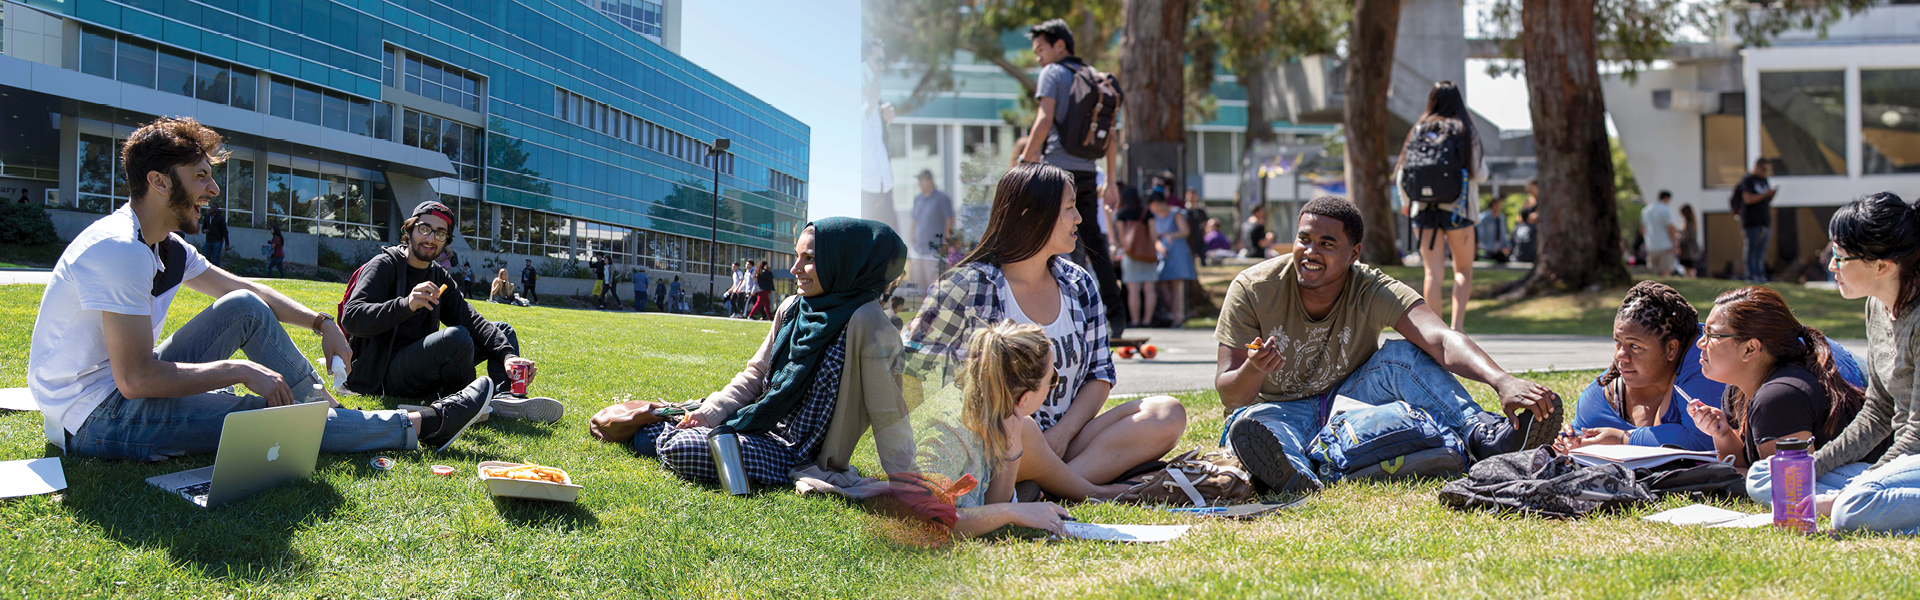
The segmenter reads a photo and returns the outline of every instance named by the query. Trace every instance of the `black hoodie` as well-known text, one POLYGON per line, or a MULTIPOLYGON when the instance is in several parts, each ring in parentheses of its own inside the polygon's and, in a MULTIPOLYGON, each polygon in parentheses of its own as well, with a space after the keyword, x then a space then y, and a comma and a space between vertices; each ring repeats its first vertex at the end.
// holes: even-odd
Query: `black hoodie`
POLYGON ((433 263, 410 276, 403 245, 385 249, 361 268, 344 304, 339 325, 348 336, 355 360, 345 387, 364 396, 383 394, 387 371, 393 351, 414 343, 438 330, 441 325, 466 327, 474 341, 476 358, 484 359, 504 370, 504 360, 517 353, 501 330, 469 306, 460 287, 446 270, 433 263), (448 285, 437 306, 416 311, 407 307, 411 290, 410 279, 448 285))

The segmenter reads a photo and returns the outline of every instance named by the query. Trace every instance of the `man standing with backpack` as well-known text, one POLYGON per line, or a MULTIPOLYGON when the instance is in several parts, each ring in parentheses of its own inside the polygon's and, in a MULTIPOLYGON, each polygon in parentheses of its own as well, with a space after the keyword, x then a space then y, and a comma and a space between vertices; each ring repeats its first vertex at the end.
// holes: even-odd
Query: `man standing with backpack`
POLYGON ((1745 244, 1744 252, 1747 280, 1756 283, 1768 282, 1765 260, 1771 231, 1771 204, 1779 189, 1770 185, 1769 178, 1772 172, 1771 163, 1765 158, 1755 161, 1750 173, 1739 182, 1730 199, 1730 209, 1738 218, 1743 231, 1745 244))
POLYGON ((450 274, 434 262, 450 239, 456 223, 453 211, 437 201, 424 201, 401 226, 402 244, 384 249, 354 273, 340 307, 339 327, 351 337, 351 367, 344 387, 358 394, 410 397, 437 397, 470 386, 475 380, 475 365, 487 362, 495 415, 554 423, 562 416, 563 406, 551 398, 532 398, 508 393, 509 365, 533 369, 534 362, 519 355, 519 343, 512 327, 503 322, 488 321, 467 303, 450 274))
POLYGON ((1019 148, 1020 162, 1045 162, 1068 171, 1073 175, 1076 203, 1082 217, 1077 231, 1080 242, 1074 253, 1074 261, 1089 268, 1099 282, 1100 295, 1107 312, 1111 336, 1119 337, 1125 321, 1123 304, 1106 238, 1099 226, 1099 198, 1111 196, 1117 200, 1117 190, 1110 185, 1103 192, 1098 185, 1094 159, 1103 157, 1109 182, 1117 180, 1117 141, 1112 130, 1122 99, 1112 75, 1098 72, 1073 55, 1074 38, 1065 20, 1055 19, 1030 27, 1031 46, 1041 67, 1036 95, 1039 105, 1025 148, 1019 148))

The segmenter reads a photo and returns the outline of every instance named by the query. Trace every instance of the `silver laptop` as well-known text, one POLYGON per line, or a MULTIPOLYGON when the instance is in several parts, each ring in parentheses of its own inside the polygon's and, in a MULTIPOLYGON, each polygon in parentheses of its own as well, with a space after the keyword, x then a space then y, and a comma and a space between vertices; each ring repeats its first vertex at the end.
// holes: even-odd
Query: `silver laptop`
POLYGON ((175 494, 199 506, 209 508, 232 502, 278 485, 310 476, 315 468, 325 426, 328 405, 323 401, 229 413, 225 418, 214 465, 150 478, 146 482, 175 494))

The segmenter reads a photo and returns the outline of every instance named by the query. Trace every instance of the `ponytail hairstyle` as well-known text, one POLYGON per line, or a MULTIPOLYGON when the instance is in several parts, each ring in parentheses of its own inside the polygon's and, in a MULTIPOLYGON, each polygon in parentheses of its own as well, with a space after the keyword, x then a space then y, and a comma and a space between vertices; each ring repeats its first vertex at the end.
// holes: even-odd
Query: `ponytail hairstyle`
MULTIPOLYGON (((1685 358, 1685 348, 1700 334, 1699 313, 1676 289, 1658 281, 1646 280, 1635 284, 1627 293, 1616 316, 1616 320, 1634 323, 1657 335, 1663 351, 1667 342, 1677 341, 1683 350, 1672 361, 1675 366, 1685 358)), ((1599 380, 1602 386, 1609 385, 1620 376, 1617 365, 1611 365, 1599 380)))
POLYGON ((1008 320, 989 326, 977 328, 967 343, 966 360, 962 366, 958 382, 963 392, 962 423, 984 441, 990 455, 1006 461, 1016 457, 1007 457, 1009 433, 1002 428, 1002 420, 1015 414, 1021 394, 1030 391, 1041 391, 1047 372, 1054 368, 1050 359, 1051 344, 1041 327, 1029 324, 1018 324, 1008 320))
MULTIPOLYGON (((1715 299, 1715 306, 1725 317, 1729 332, 1738 340, 1756 339, 1777 364, 1797 364, 1810 371, 1827 391, 1830 406, 1829 413, 1816 435, 1823 439, 1831 439, 1858 413, 1864 403, 1863 392, 1843 379, 1837 368, 1825 335, 1817 329, 1801 324, 1778 292, 1764 286, 1750 286, 1723 293, 1715 299)), ((1726 405, 1729 421, 1738 429, 1744 430, 1743 420, 1750 399, 1730 387, 1726 405)))
POLYGON ((1851 202, 1836 211, 1829 222, 1829 235, 1835 245, 1849 255, 1867 259, 1893 261, 1899 270, 1899 292, 1895 306, 1887 307, 1894 319, 1901 318, 1920 301, 1920 250, 1920 209, 1909 205, 1898 196, 1890 192, 1880 192, 1851 202))

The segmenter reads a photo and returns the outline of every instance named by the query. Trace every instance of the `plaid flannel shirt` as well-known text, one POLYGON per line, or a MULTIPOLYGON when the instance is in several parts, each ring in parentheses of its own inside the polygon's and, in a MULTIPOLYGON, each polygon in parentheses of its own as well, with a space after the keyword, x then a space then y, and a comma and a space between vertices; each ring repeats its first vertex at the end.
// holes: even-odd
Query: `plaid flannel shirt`
MULTIPOLYGON (((982 263, 969 263, 953 268, 931 289, 918 313, 902 332, 906 372, 930 387, 950 385, 964 356, 966 341, 975 327, 1008 319, 1007 311, 996 289, 1007 281, 1000 267, 982 263)), ((1078 349, 1055 349, 1060 352, 1078 351, 1089 357, 1086 381, 1116 382, 1105 310, 1094 279, 1086 270, 1066 259, 1056 256, 1049 260, 1050 270, 1062 290, 1071 300, 1066 318, 1081 325, 1085 346, 1078 349)))

